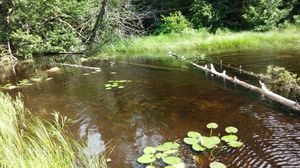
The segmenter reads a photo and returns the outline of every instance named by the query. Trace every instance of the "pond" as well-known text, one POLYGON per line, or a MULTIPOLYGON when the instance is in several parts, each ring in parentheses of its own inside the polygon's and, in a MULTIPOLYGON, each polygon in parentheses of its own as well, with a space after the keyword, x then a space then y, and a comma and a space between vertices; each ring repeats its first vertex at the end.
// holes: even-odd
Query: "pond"
MULTIPOLYGON (((77 139, 87 141, 87 151, 93 154, 108 152, 112 149, 110 167, 117 168, 143 167, 135 161, 143 152, 143 148, 147 146, 156 146, 165 142, 184 138, 188 131, 194 130, 205 134, 209 134, 206 124, 210 122, 217 122, 221 128, 216 130, 216 134, 225 132, 221 129, 231 125, 239 128, 238 136, 245 143, 240 149, 231 149, 223 148, 218 150, 215 155, 218 160, 230 167, 296 167, 300 165, 300 115, 268 100, 259 95, 212 76, 202 71, 168 58, 164 60, 135 58, 121 61, 96 61, 88 65, 101 67, 102 71, 98 73, 91 73, 91 71, 73 68, 63 68, 62 73, 52 75, 52 80, 20 89, 9 91, 10 94, 15 94, 19 91, 23 94, 26 106, 34 111, 38 111, 42 108, 49 112, 57 111, 73 120, 70 130, 77 139), (116 80, 127 80, 121 84, 125 88, 106 90, 105 84, 116 80)), ((242 64, 249 70, 259 72, 270 63, 284 65, 300 75, 299 56, 278 54, 274 56, 263 55, 255 57, 259 53, 223 53, 225 54, 212 55, 208 57, 215 60, 221 59, 236 65, 242 64), (262 64, 258 59, 265 60, 262 64)), ((38 73, 34 70, 39 64, 16 68, 17 77, 13 76, 7 79, 12 82, 29 77, 34 73, 38 73)), ((201 167, 201 165, 185 157, 188 167, 201 167)), ((47 64, 40 67, 43 70, 49 68, 47 64)), ((246 80, 252 80, 242 76, 246 80)))

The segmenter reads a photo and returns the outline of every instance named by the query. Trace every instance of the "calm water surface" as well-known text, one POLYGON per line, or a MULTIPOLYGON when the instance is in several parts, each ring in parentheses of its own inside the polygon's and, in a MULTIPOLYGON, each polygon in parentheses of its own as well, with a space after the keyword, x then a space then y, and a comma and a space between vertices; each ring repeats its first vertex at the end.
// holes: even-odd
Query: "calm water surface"
MULTIPOLYGON (((289 111, 281 106, 272 103, 260 96, 211 76, 199 70, 175 63, 179 67, 166 69, 151 67, 144 67, 130 64, 118 63, 112 65, 108 62, 96 62, 91 65, 101 67, 103 72, 86 76, 82 75, 90 71, 66 68, 62 74, 53 75, 53 80, 20 90, 24 95, 26 106, 36 111, 45 108, 48 112, 57 111, 76 121, 70 128, 76 138, 87 142, 87 150, 91 153, 96 154, 111 150, 105 144, 115 147, 110 157, 113 161, 108 164, 113 168, 142 167, 135 161, 142 153, 143 148, 147 146, 155 146, 165 142, 184 138, 187 132, 191 130, 199 131, 204 134, 209 134, 209 131, 205 128, 206 124, 213 121, 218 123, 220 127, 215 133, 225 134, 222 128, 232 125, 240 129, 238 135, 245 144, 241 149, 230 149, 224 148, 217 150, 216 159, 224 163, 229 167, 261 168, 276 167, 300 167, 300 115, 289 111), (104 85, 110 80, 132 80, 132 83, 126 83, 124 89, 106 91, 104 85)), ((225 53, 223 58, 219 55, 214 55, 210 58, 217 60, 221 58, 225 61, 233 61, 235 57, 244 58, 243 62, 236 61, 235 64, 243 63, 248 70, 258 71, 267 64, 263 65, 241 54, 225 53)), ((272 61, 281 65, 285 64, 295 72, 300 73, 300 66, 296 62, 300 57, 277 55, 272 61), (290 59, 295 61, 289 63, 290 59)), ((207 164, 199 165, 192 160, 190 155, 184 155, 187 167, 207 167, 207 164)), ((18 76, 12 80, 20 79, 30 75, 32 68, 27 68, 26 72, 21 69, 17 72, 18 76)), ((159 61, 136 59, 134 63, 151 63, 160 64, 159 61)), ((16 90, 10 93, 15 94, 16 90)), ((269 58, 265 58, 268 63, 269 58)))

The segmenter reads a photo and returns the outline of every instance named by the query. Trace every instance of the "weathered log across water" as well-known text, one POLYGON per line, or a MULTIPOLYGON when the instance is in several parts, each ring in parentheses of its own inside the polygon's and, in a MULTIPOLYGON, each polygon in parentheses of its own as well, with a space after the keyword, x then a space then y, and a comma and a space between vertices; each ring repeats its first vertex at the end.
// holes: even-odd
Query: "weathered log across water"
POLYGON ((78 68, 86 69, 99 71, 102 70, 98 67, 83 66, 83 65, 72 64, 60 63, 55 63, 56 65, 65 66, 77 68, 78 68))
POLYGON ((170 52, 170 56, 174 57, 181 60, 181 61, 185 61, 198 68, 217 76, 229 81, 233 82, 233 83, 241 86, 247 89, 249 89, 258 93, 262 94, 262 95, 267 97, 271 100, 275 102, 279 103, 288 107, 296 111, 299 111, 300 113, 300 106, 298 102, 294 101, 291 100, 284 97, 269 90, 265 85, 265 84, 260 81, 259 82, 261 86, 261 88, 254 86, 238 79, 237 78, 236 76, 232 77, 226 75, 226 70, 225 70, 221 73, 216 71, 213 64, 211 62, 210 66, 210 70, 207 65, 203 66, 197 64, 191 61, 186 60, 185 58, 177 55, 170 52))

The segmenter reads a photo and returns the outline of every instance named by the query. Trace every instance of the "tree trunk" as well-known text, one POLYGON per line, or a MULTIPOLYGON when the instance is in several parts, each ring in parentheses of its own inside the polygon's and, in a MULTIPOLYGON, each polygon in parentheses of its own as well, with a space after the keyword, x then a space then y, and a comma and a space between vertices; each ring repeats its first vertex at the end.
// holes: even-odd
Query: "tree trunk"
POLYGON ((106 8, 108 1, 109 0, 103 0, 101 6, 99 10, 99 14, 97 16, 96 21, 94 27, 92 31, 92 33, 89 40, 88 39, 88 44, 91 44, 95 42, 96 38, 98 35, 98 31, 100 27, 104 17, 106 8))

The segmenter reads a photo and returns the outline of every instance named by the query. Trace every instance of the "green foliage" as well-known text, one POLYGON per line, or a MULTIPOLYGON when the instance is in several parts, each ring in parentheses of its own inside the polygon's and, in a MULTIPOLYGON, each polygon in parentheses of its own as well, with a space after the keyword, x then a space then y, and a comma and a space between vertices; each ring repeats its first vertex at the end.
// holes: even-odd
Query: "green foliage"
POLYGON ((0 121, 1 125, 0 130, 0 163, 1 167, 8 167, 21 168, 26 167, 47 168, 62 167, 60 168, 79 167, 90 167, 92 168, 107 167, 104 157, 96 156, 92 156, 86 152, 85 148, 67 135, 67 133, 64 127, 68 120, 64 117, 60 117, 57 112, 54 115, 54 122, 51 123, 44 121, 33 115, 24 107, 24 104, 19 95, 16 99, 11 98, 11 97, 0 92, 0 121))
POLYGON ((178 11, 174 13, 169 14, 171 15, 169 16, 162 16, 162 19, 163 23, 157 31, 157 33, 181 33, 185 31, 186 30, 191 29, 191 23, 184 17, 180 11, 178 11))
POLYGON ((263 79, 270 88, 271 90, 276 91, 291 91, 291 89, 298 89, 299 87, 300 82, 300 78, 298 78, 297 74, 290 72, 283 67, 275 66, 271 65, 267 67, 266 78, 263 79))
POLYGON ((246 5, 245 10, 243 16, 245 22, 248 26, 248 28, 253 29, 257 31, 265 31, 274 28, 287 16, 292 9, 292 7, 290 6, 285 6, 284 4, 284 0, 246 0, 246 5))
POLYGON ((192 20, 191 20, 194 26, 194 27, 199 28, 205 27, 211 29, 216 27, 219 26, 220 22, 220 12, 215 8, 214 8, 212 4, 207 2, 206 0, 195 0, 191 9, 192 13, 192 20))

